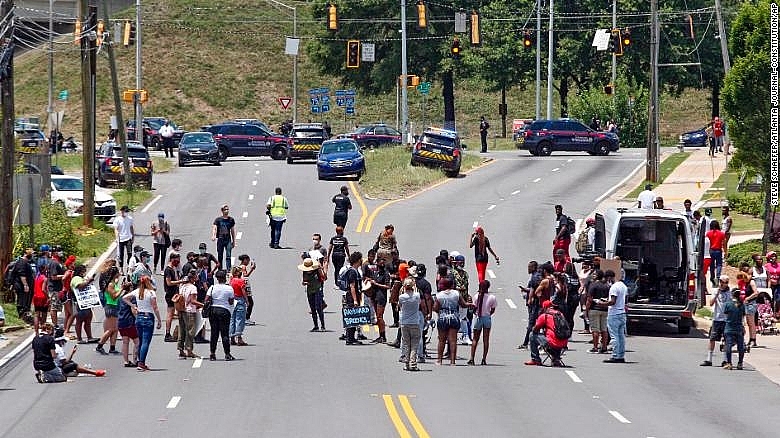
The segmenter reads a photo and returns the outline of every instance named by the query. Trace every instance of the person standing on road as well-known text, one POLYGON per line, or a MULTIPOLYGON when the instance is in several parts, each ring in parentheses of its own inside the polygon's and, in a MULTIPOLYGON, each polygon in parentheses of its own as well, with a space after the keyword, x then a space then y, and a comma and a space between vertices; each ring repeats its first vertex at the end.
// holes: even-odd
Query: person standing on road
POLYGON ((136 317, 136 328, 139 334, 140 340, 139 354, 137 368, 140 371, 149 371, 150 369, 147 364, 147 359, 148 353, 155 328, 155 320, 157 329, 161 329, 161 321, 155 292, 151 282, 151 277, 144 276, 140 278, 139 287, 123 297, 124 302, 131 306, 136 317), (135 298, 135 303, 134 305, 131 298, 135 298))
POLYGON ((330 239, 326 257, 325 260, 325 269, 327 269, 327 265, 328 259, 333 264, 334 270, 334 278, 338 280, 338 274, 343 266, 345 261, 350 256, 348 239, 344 235, 344 227, 340 225, 335 228, 336 234, 330 239))
POLYGON ((33 250, 29 247, 25 252, 24 256, 18 258, 13 267, 11 275, 13 279, 13 285, 15 290, 17 301, 17 314, 23 319, 29 320, 31 308, 34 283, 34 274, 32 266, 33 250))
POLYGON ((724 141, 725 127, 723 121, 717 116, 715 116, 712 122, 712 131, 714 142, 713 150, 720 152, 724 151, 723 150, 724 141))
POLYGON ((289 205, 286 197, 282 196, 282 189, 279 187, 275 187, 275 194, 268 198, 266 209, 267 207, 266 214, 270 217, 271 240, 269 243, 270 248, 281 249, 280 242, 283 225, 287 218, 287 212, 289 205))
POLYGON ((720 277, 723 264, 723 243, 725 239, 725 235, 721 229, 720 225, 717 220, 713 220, 710 224, 710 230, 705 234, 710 243, 709 254, 712 261, 709 267, 710 277, 713 286, 716 286, 717 284, 715 279, 720 277))
POLYGON ((247 254, 243 254, 238 257, 240 267, 242 271, 242 277, 245 283, 245 287, 247 303, 247 307, 245 325, 252 326, 256 324, 251 318, 252 312, 254 307, 254 303, 251 285, 248 277, 256 270, 256 264, 247 254))
POLYGON ((209 360, 216 361, 216 354, 217 342, 221 336, 223 349, 226 361, 231 361, 235 359, 230 352, 229 328, 231 317, 231 312, 234 302, 234 291, 232 287, 226 284, 227 278, 227 273, 223 270, 218 270, 215 274, 216 283, 208 289, 206 300, 211 300, 211 309, 209 320, 211 329, 210 346, 210 355, 209 360))
POLYGON ((589 320, 593 346, 588 353, 599 353, 603 354, 607 353, 607 347, 609 339, 607 319, 608 307, 605 303, 609 301, 609 293, 610 287, 604 274, 601 270, 596 270, 594 275, 595 279, 588 284, 586 304, 586 318, 589 320))
POLYGON ((309 332, 325 331, 323 305, 323 280, 322 282, 323 274, 321 265, 316 261, 310 258, 305 258, 302 263, 297 268, 302 271, 302 285, 306 288, 306 292, 313 324, 313 328, 309 332))
POLYGON ((234 299, 235 305, 231 314, 231 319, 229 329, 229 336, 231 341, 231 345, 244 346, 248 345, 243 339, 243 331, 245 327, 247 295, 246 288, 246 283, 242 276, 242 269, 237 266, 232 268, 231 274, 230 285, 234 292, 234 299))
POLYGON ((125 263, 125 253, 128 261, 132 255, 132 248, 134 237, 134 231, 133 218, 129 214, 130 209, 126 204, 120 208, 120 215, 114 220, 115 236, 118 248, 118 254, 120 271, 123 270, 125 263))
POLYGON ((493 250, 490 244, 488 237, 486 236, 482 227, 476 227, 470 238, 470 248, 474 248, 475 254, 475 261, 478 277, 478 281, 481 282, 485 280, 485 276, 487 265, 489 260, 488 251, 492 254, 496 261, 497 265, 500 264, 500 259, 493 250))
POLYGON ((738 283, 738 289, 742 292, 741 301, 744 305, 744 311, 747 321, 749 337, 748 348, 753 347, 757 347, 756 340, 757 327, 756 326, 757 322, 756 313, 757 315, 758 300, 760 293, 755 282, 751 277, 751 269, 748 263, 743 262, 740 267, 740 271, 737 275, 738 283))
POLYGON ((332 202, 335 204, 333 216, 333 221, 335 225, 345 228, 347 223, 349 210, 353 209, 349 196, 349 191, 347 186, 342 186, 339 193, 332 198, 332 202))
POLYGON ((162 139, 162 145, 165 152, 165 158, 174 158, 173 148, 175 147, 173 136, 174 138, 174 129, 170 124, 168 120, 165 120, 162 126, 160 127, 158 132, 162 139))
POLYGON ((722 209, 722 230, 724 234, 724 239, 722 245, 723 254, 723 258, 725 261, 728 257, 728 243, 730 239, 732 231, 732 218, 730 215, 730 208, 727 206, 723 206, 722 209))
POLYGON ((391 287, 391 276, 388 270, 388 263, 383 259, 377 259, 377 270, 369 280, 372 286, 371 289, 373 292, 373 301, 376 313, 379 336, 371 342, 375 343, 386 343, 386 325, 384 319, 385 308, 388 301, 388 294, 391 287))
POLYGON ((554 206, 556 215, 555 224, 555 237, 553 243, 553 257, 557 249, 564 249, 566 260, 570 260, 569 249, 571 241, 571 236, 575 230, 570 229, 568 222, 569 220, 567 216, 563 214, 562 206, 559 204, 554 206))
MULTIPOLYGON (((180 257, 176 254, 172 253, 169 257, 169 262, 164 271, 164 286, 167 318, 166 319, 164 342, 176 342, 171 333, 171 328, 175 313, 175 304, 172 299, 179 291, 179 286, 187 281, 182 279, 179 268, 180 262, 180 257)), ((181 327, 179 327, 180 337, 183 336, 181 327)))
POLYGON ((437 326, 438 332, 438 343, 436 364, 441 365, 445 344, 449 346, 449 352, 450 364, 454 366, 457 356, 457 334, 460 327, 459 307, 475 307, 473 303, 466 303, 457 291, 452 289, 453 283, 451 279, 447 278, 443 280, 444 290, 438 293, 434 302, 434 309, 438 314, 437 326))
POLYGON ((101 273, 99 282, 100 286, 100 293, 104 294, 104 307, 105 317, 103 322, 104 332, 99 340, 95 350, 99 353, 104 355, 111 354, 120 354, 116 349, 116 345, 118 330, 117 324, 118 314, 118 301, 122 293, 121 286, 122 283, 120 270, 115 266, 111 266, 107 271, 101 273), (103 347, 106 342, 110 343, 109 351, 107 353, 103 347))
MULTIPOLYGON (((731 358, 732 354, 732 346, 736 343, 738 352, 738 363, 736 369, 743 370, 743 361, 745 352, 743 318, 746 316, 745 307, 740 300, 740 291, 735 289, 731 300, 725 305, 724 312, 726 315, 726 322, 724 331, 725 337, 725 360, 724 369, 731 370, 732 366, 731 358)), ((752 318, 752 315, 747 315, 748 318, 752 318)))
POLYGON ((198 276, 196 269, 192 269, 188 273, 183 283, 179 286, 178 298, 175 302, 177 309, 179 320, 179 333, 178 346, 180 358, 196 358, 200 357, 193 353, 193 346, 196 328, 197 312, 203 306, 197 299, 197 287, 195 286, 198 276))
POLYGON ((494 295, 489 293, 490 283, 487 279, 479 283, 479 290, 477 295, 473 300, 476 304, 475 310, 476 320, 474 327, 474 338, 471 347, 471 351, 469 365, 474 365, 474 358, 480 339, 481 332, 484 332, 483 354, 482 356, 481 365, 487 365, 486 360, 488 354, 490 342, 490 334, 492 326, 492 316, 495 312, 497 305, 497 301, 494 295))
POLYGON ((418 346, 421 339, 420 326, 419 322, 420 318, 420 307, 421 301, 420 294, 415 289, 415 282, 413 278, 406 278, 403 283, 403 293, 399 295, 401 341, 402 349, 402 357, 406 359, 405 366, 405 370, 412 371, 418 371, 417 362, 418 346))
POLYGON ((48 275, 48 293, 50 300, 50 316, 53 324, 58 325, 58 313, 62 311, 64 298, 60 300, 60 293, 63 289, 63 279, 66 271, 65 267, 62 263, 64 255, 61 247, 54 246, 52 258, 49 264, 48 275))
POLYGON ((490 127, 489 123, 486 121, 484 116, 480 116, 480 124, 479 126, 481 142, 481 153, 487 153, 487 149, 488 147, 487 143, 488 131, 490 127))
MULTIPOLYGON (((625 300, 627 293, 627 288, 622 279, 618 280, 615 279, 615 271, 608 270, 604 273, 608 283, 611 283, 609 294, 609 299, 606 303, 608 306, 607 323, 610 335, 614 341, 612 357, 603 361, 606 363, 625 363, 626 314, 625 313, 625 300)), ((605 304, 603 299, 599 304, 605 304)))
POLYGON ((425 276, 427 270, 425 264, 419 264, 410 268, 410 274, 415 280, 415 286, 420 295, 421 300, 420 307, 420 318, 419 322, 420 328, 420 340, 417 351, 417 359, 418 363, 426 363, 426 343, 428 327, 428 323, 431 321, 433 309, 432 286, 425 276))
POLYGON ((144 276, 148 276, 154 287, 156 287, 156 283, 153 278, 153 273, 152 269, 149 265, 149 261, 151 261, 151 254, 144 250, 142 250, 139 255, 140 259, 138 263, 136 263, 134 270, 131 276, 131 281, 136 288, 140 282, 140 278, 144 276))
POLYGON ((87 269, 85 265, 80 264, 75 266, 73 276, 70 283, 73 294, 73 300, 75 313, 76 339, 81 344, 95 342, 98 340, 92 337, 92 331, 91 326, 93 315, 91 308, 83 309, 80 308, 76 299, 76 291, 82 291, 91 285, 95 277, 85 278, 87 269), (82 340, 82 327, 88 339, 82 340))
MULTIPOLYGON (((716 343, 723 339, 725 331, 727 316, 724 311, 727 304, 731 301, 732 297, 731 289, 729 285, 729 277, 724 274, 719 279, 719 286, 715 294, 710 300, 708 304, 713 307, 712 312, 713 312, 712 323, 709 333, 709 345, 706 359, 699 366, 712 366, 713 353, 716 343)), ((725 366, 729 362, 724 353, 724 357, 721 366, 725 366)))
POLYGON ((524 297, 526 304, 529 317, 524 340, 518 349, 524 349, 528 348, 529 338, 534 324, 539 313, 540 307, 535 298, 534 293, 542 279, 542 274, 537 261, 533 260, 528 263, 528 270, 529 278, 526 286, 519 285, 524 297))
MULTIPOLYGON (((359 270, 362 264, 362 252, 356 251, 349 256, 349 266, 345 275, 347 289, 344 298, 344 305, 348 308, 359 306, 361 301, 361 277, 359 270)), ((355 338, 356 327, 347 327, 345 336, 346 345, 360 345, 363 343, 355 338)))
POLYGON ((637 197, 638 204, 638 208, 643 209, 649 210, 654 208, 654 204, 657 196, 652 190, 652 184, 646 184, 644 189, 637 197))
POLYGON ((232 249, 236 247, 236 241, 235 220, 229 214, 230 210, 227 204, 221 207, 222 215, 216 218, 212 225, 212 233, 211 240, 216 241, 219 267, 225 266, 228 271, 231 267, 231 257, 232 249), (222 263, 224 259, 225 264, 222 263))
POLYGON ((387 224, 382 232, 378 236, 373 248, 376 252, 377 256, 377 260, 384 259, 386 262, 390 262, 392 258, 392 253, 395 249, 396 253, 398 250, 396 237, 394 233, 394 226, 391 224, 387 224))
POLYGON ((157 220, 151 224, 151 234, 154 244, 154 249, 153 270, 156 270, 159 262, 159 273, 162 275, 166 262, 166 252, 171 243, 170 234, 170 225, 165 219, 165 214, 161 211, 158 215, 157 220))
POLYGON ((132 283, 124 283, 122 286, 122 299, 118 300, 118 312, 117 327, 123 341, 122 352, 124 363, 124 367, 131 368, 136 368, 139 355, 139 337, 135 322, 135 317, 132 310, 132 306, 135 305, 135 298, 131 298, 131 302, 129 304, 123 299, 125 295, 129 294, 133 289, 132 283), (131 340, 133 343, 133 361, 129 361, 129 348, 131 340))

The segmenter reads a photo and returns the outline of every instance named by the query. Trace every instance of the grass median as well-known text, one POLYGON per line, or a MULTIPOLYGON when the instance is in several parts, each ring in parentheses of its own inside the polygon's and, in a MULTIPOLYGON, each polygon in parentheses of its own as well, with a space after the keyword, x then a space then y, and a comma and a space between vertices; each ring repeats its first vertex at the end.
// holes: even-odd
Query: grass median
MULTIPOLYGON (((391 147, 365 151, 367 172, 360 181, 360 188, 364 195, 371 198, 390 199, 396 199, 448 178, 440 169, 410 165, 410 153, 405 147, 391 147)), ((483 163, 483 158, 469 153, 464 153, 462 158, 461 173, 469 170, 483 163)))
POLYGON ((645 180, 624 197, 628 199, 636 199, 639 193, 643 191, 646 184, 652 184, 655 186, 662 184, 667 177, 682 163, 690 156, 691 152, 679 152, 668 155, 660 164, 659 169, 658 181, 654 183, 648 180, 645 180))

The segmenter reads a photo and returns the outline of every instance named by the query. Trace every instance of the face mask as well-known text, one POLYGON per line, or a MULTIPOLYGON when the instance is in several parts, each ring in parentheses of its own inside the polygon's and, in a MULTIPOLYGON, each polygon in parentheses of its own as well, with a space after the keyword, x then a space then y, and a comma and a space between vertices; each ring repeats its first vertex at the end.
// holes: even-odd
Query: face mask
POLYGON ((203 255, 203 253, 204 255, 206 251, 203 249, 199 249, 199 254, 203 255))
POLYGON ((148 257, 144 257, 143 260, 143 262, 148 264, 148 263, 151 259, 151 258, 147 256, 148 257))
POLYGON ((315 239, 313 239, 312 242, 314 246, 318 246, 320 243, 320 241, 315 239))
POLYGON ((172 266, 179 266, 180 262, 180 260, 176 259, 172 261, 172 266))
POLYGON ((127 212, 123 212, 121 213, 122 217, 127 217, 127 212))

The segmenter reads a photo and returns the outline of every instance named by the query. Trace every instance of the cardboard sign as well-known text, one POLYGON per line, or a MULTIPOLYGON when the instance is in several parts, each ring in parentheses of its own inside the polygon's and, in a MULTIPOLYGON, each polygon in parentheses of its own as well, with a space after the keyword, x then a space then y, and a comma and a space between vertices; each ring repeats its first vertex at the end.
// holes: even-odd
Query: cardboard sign
POLYGON ((600 268, 604 273, 608 270, 612 270, 616 275, 616 280, 622 280, 621 275, 621 261, 613 259, 602 259, 600 263, 600 268))
POLYGON ((99 296, 99 291, 96 285, 93 284, 82 290, 77 289, 74 291, 76 298, 76 300, 80 310, 85 310, 97 307, 101 307, 101 304, 99 296))
POLYGON ((348 308, 346 307, 342 309, 342 317, 343 327, 347 328, 352 327, 356 327, 371 323, 370 312, 370 308, 367 306, 360 306, 348 308))

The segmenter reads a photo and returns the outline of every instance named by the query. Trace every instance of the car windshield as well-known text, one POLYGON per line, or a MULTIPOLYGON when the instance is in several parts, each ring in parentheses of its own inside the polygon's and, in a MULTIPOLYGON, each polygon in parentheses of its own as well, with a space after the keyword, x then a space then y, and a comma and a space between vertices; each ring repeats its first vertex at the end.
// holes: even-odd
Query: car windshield
POLYGON ((358 150, 357 146, 352 142, 335 142, 333 143, 327 143, 322 146, 320 153, 322 154, 326 154, 344 152, 353 152, 358 150))
POLYGON ((198 133, 194 134, 188 134, 183 137, 180 146, 185 148, 192 147, 198 147, 202 145, 214 144, 213 138, 211 134, 205 133, 198 133))
POLYGON ((425 133, 423 136, 422 141, 424 143, 437 145, 441 146, 454 147, 454 142, 452 138, 444 137, 433 135, 429 133, 425 133))
POLYGON ((322 129, 307 129, 303 130, 295 130, 294 137, 299 138, 313 138, 322 137, 323 133, 322 129))
POLYGON ((57 191, 77 191, 81 192, 84 188, 83 182, 81 179, 71 178, 64 178, 60 179, 52 179, 52 183, 57 191))

